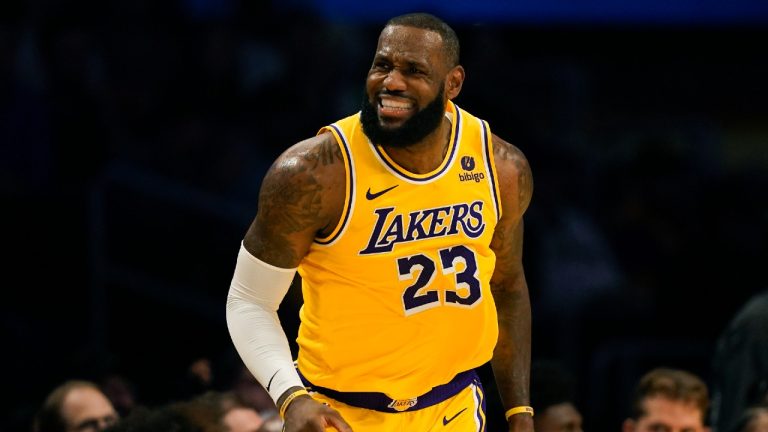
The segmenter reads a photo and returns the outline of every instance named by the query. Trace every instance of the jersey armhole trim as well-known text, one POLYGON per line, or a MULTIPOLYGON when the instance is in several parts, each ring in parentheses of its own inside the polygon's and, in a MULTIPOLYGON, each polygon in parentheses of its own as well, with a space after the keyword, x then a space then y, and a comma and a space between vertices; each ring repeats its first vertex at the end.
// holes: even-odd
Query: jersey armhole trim
POLYGON ((500 197, 500 192, 498 180, 498 176, 496 168, 492 138, 489 125, 485 120, 480 120, 481 124, 483 144, 484 146, 484 156, 489 176, 489 185, 491 194, 493 198, 497 221, 501 219, 502 213, 502 209, 499 197, 500 197))
POLYGON ((346 185, 345 192, 344 207, 339 222, 332 232, 328 236, 321 238, 317 238, 313 241, 320 245, 329 245, 338 239, 344 231, 348 223, 352 211, 352 207, 354 199, 354 173, 351 153, 349 144, 341 129, 337 124, 332 124, 321 129, 319 133, 326 131, 331 132, 340 148, 345 170, 345 181, 346 185))

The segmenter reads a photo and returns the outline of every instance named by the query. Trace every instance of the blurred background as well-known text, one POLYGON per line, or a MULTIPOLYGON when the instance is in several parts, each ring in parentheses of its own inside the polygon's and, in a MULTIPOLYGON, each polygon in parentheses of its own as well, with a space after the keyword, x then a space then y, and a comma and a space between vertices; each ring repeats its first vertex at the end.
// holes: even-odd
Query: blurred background
MULTIPOLYGON (((214 380, 232 379, 237 363, 224 321, 225 300, 240 241, 255 212, 260 181, 273 159, 290 145, 314 134, 319 128, 357 110, 379 31, 388 17, 404 12, 429 11, 447 20, 460 36, 467 79, 457 104, 489 122, 494 132, 524 150, 533 170, 536 191, 526 220, 525 263, 533 305, 533 357, 559 359, 574 373, 586 430, 616 430, 626 413, 630 390, 640 375, 654 366, 681 367, 710 379, 715 342, 737 310, 754 294, 765 289, 768 251, 768 3, 760 0, 611 2, 607 0, 506 2, 501 0, 355 2, 348 0, 246 1, 242 0, 110 1, 6 0, 0 2, 0 190, 2 197, 3 300, 0 304, 2 339, 2 430, 27 430, 30 417, 50 389, 69 377, 103 380, 118 376, 142 405, 160 404, 190 391, 189 369, 201 359, 212 365, 214 380)), ((295 333, 300 294, 292 289, 280 312, 289 334, 295 333)))

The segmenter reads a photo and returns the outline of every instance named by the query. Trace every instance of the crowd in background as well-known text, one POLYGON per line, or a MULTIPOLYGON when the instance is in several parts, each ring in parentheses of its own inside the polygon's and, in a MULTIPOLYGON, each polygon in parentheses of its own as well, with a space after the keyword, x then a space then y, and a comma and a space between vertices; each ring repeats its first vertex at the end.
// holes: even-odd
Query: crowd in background
MULTIPOLYGON (((93 380, 105 389, 131 386, 142 404, 154 407, 200 394, 184 380, 191 364, 207 358, 226 376, 240 372, 224 325, 224 303, 238 244, 254 211, 260 180, 272 160, 289 145, 314 134, 320 127, 357 110, 380 23, 329 22, 305 10, 282 9, 271 2, 179 2, 35 0, 0 3, 0 189, 3 205, 3 245, 8 255, 0 313, 5 347, 2 364, 7 384, 0 415, 10 431, 26 426, 46 395, 57 384, 73 378, 93 380)), ((761 45, 768 28, 557 26, 453 23, 461 40, 467 80, 457 103, 489 121, 492 129, 521 148, 531 162, 535 193, 526 221, 525 263, 533 304, 533 358, 556 358, 575 374, 575 397, 590 430, 616 428, 628 412, 626 397, 644 372, 660 365, 684 368, 714 384, 717 340, 741 306, 767 285, 763 266, 768 258, 768 107, 768 60, 761 45)), ((295 332, 300 294, 293 288, 280 312, 284 325, 295 332)))
MULTIPOLYGON (((113 388, 82 380, 68 380, 51 391, 35 414, 31 427, 32 432, 153 432, 162 431, 185 432, 274 432, 282 430, 283 420, 276 415, 276 408, 263 388, 252 379, 250 386, 224 390, 211 390, 211 372, 209 362, 200 360, 188 370, 196 382, 208 388, 154 407, 137 404, 135 393, 129 390, 119 393, 113 388)), ((729 385, 737 392, 725 391, 717 386, 712 398, 708 386, 701 377, 682 369, 658 367, 645 373, 634 385, 632 394, 627 396, 629 410, 621 426, 622 432, 707 432, 711 430, 734 432, 766 432, 768 428, 768 392, 764 387, 756 399, 740 398, 751 393, 754 388, 729 385), (719 404, 717 398, 731 397, 731 403, 719 404)), ((557 361, 535 360, 532 366, 530 391, 535 430, 539 432, 579 432, 590 429, 589 422, 585 425, 574 388, 575 378, 557 361)), ((507 431, 501 407, 493 406, 487 410, 487 431, 507 431)), ((762 369, 761 374, 763 385, 767 380, 768 374, 762 369)), ((763 344, 760 349, 765 352, 767 347, 763 344)))

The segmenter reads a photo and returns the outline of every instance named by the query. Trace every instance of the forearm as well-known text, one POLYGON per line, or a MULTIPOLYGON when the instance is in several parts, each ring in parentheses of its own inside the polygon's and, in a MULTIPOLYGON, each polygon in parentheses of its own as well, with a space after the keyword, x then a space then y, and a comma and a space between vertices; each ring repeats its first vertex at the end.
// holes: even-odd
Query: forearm
POLYGON ((282 329, 275 313, 266 311, 257 305, 235 299, 230 296, 227 302, 227 323, 231 338, 236 349, 247 368, 269 393, 273 400, 277 402, 286 389, 300 383, 296 376, 292 357, 286 336, 282 329))
POLYGON ((517 406, 529 406, 529 382, 531 350, 531 309, 527 286, 522 274, 506 287, 498 287, 494 291, 499 323, 499 339, 491 362, 496 381, 505 411, 517 406))
POLYGON ((296 269, 280 269, 260 261, 241 248, 226 305, 227 324, 233 343, 244 363, 255 377, 266 389, 275 402, 291 387, 303 386, 294 367, 289 345, 276 313, 278 307, 288 289, 296 269))

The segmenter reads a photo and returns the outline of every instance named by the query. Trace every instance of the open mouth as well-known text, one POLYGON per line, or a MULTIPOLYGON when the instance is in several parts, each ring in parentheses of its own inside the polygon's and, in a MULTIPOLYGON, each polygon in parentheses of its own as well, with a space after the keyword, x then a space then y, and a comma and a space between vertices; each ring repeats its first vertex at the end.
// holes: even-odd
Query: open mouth
POLYGON ((414 108, 414 104, 409 100, 401 98, 381 97, 378 104, 379 114, 383 117, 402 117, 411 113, 414 108))

